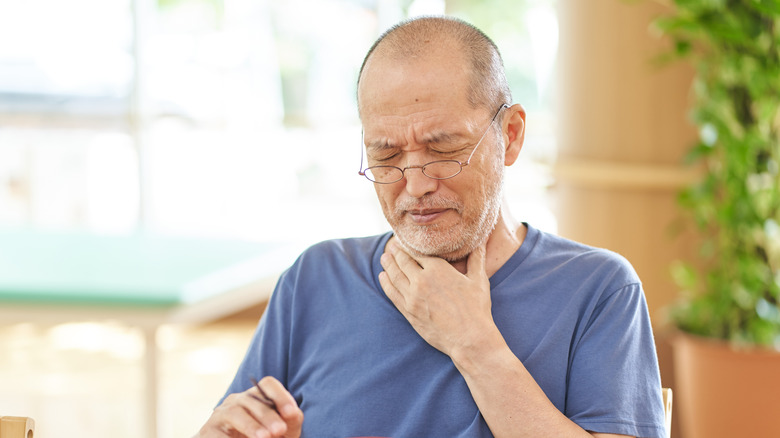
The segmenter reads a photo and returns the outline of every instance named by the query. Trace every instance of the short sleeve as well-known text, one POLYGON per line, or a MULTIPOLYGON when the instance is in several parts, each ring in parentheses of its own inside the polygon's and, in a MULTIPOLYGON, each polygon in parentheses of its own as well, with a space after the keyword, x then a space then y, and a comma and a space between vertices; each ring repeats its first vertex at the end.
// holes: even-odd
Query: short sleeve
POLYGON ((286 301, 289 297, 284 291, 291 280, 291 275, 289 270, 281 276, 271 297, 267 307, 259 322, 246 353, 232 382, 217 405, 221 404, 228 395, 244 391, 250 387, 252 378, 259 379, 266 376, 274 377, 282 382, 286 382, 289 358, 288 348, 290 331, 285 314, 289 313, 289 306, 286 301))
POLYGON ((641 284, 633 283, 618 290, 602 299, 594 310, 582 335, 578 340, 571 360, 565 414, 573 421, 586 430, 594 432, 622 434, 639 437, 665 437, 660 377, 657 358, 650 320, 641 284))

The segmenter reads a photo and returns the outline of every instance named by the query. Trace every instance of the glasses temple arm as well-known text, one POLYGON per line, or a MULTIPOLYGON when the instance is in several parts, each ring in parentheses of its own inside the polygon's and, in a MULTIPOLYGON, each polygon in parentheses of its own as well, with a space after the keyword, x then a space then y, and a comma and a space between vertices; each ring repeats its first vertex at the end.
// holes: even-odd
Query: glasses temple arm
POLYGON ((365 176, 364 168, 363 168, 364 148, 364 144, 363 140, 364 138, 364 134, 361 130, 361 148, 360 146, 361 153, 360 166, 358 174, 362 176, 365 176))

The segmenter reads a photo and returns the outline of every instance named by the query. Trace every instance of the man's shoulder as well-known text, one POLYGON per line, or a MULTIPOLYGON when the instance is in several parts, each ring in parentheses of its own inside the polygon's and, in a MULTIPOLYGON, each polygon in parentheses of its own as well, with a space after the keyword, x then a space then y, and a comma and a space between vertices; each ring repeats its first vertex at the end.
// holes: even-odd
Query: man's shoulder
POLYGON ((319 290, 322 286, 369 279, 373 279, 378 261, 377 252, 389 238, 390 233, 379 235, 363 237, 323 240, 310 246, 302 252, 291 266, 282 273, 277 284, 277 290, 284 290, 289 289, 298 290, 303 285, 304 289, 311 288, 319 290))
POLYGON ((370 268, 374 258, 390 237, 390 232, 382 234, 363 237, 356 237, 324 240, 310 246, 303 251, 292 266, 290 270, 305 270, 303 271, 354 269, 362 270, 370 268))
POLYGON ((633 266, 624 256, 612 250, 595 246, 550 233, 540 231, 535 247, 536 259, 548 266, 565 266, 571 269, 579 270, 585 273, 612 271, 627 276, 626 280, 639 281, 633 266))
POLYGON ((317 255, 339 253, 345 255, 350 255, 369 256, 374 253, 383 242, 386 242, 390 235, 389 231, 388 233, 362 237, 356 237, 333 239, 324 240, 312 245, 303 252, 303 256, 312 254, 317 255))

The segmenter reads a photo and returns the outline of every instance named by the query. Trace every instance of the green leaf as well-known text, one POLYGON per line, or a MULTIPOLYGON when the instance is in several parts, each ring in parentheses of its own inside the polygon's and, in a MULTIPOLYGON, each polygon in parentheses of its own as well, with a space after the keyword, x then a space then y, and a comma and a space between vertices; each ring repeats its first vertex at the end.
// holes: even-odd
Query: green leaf
POLYGON ((690 164, 701 163, 707 171, 700 180, 681 191, 678 200, 702 234, 698 269, 693 269, 690 264, 681 262, 672 265, 672 275, 683 292, 682 301, 672 312, 675 322, 684 330, 737 342, 780 346, 780 243, 780 155, 780 11, 780 0, 675 0, 673 11, 654 24, 671 42, 669 59, 687 59, 697 70, 692 89, 694 97, 691 119, 700 127, 700 139, 692 145, 685 159, 690 164))

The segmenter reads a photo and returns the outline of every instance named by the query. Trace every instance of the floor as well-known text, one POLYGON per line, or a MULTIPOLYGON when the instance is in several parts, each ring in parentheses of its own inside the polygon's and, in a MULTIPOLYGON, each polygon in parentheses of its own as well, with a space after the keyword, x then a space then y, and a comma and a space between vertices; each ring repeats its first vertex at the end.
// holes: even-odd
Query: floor
MULTIPOLYGON (((143 436, 143 335, 141 331, 115 323, 78 323, 47 326, 28 324, 0 325, 0 415, 31 416, 36 422, 35 436, 54 438, 138 438, 143 436)), ((166 326, 161 328, 158 337, 160 352, 159 438, 190 437, 195 434, 227 387, 242 357, 253 332, 256 321, 250 319, 195 327, 166 326)))

